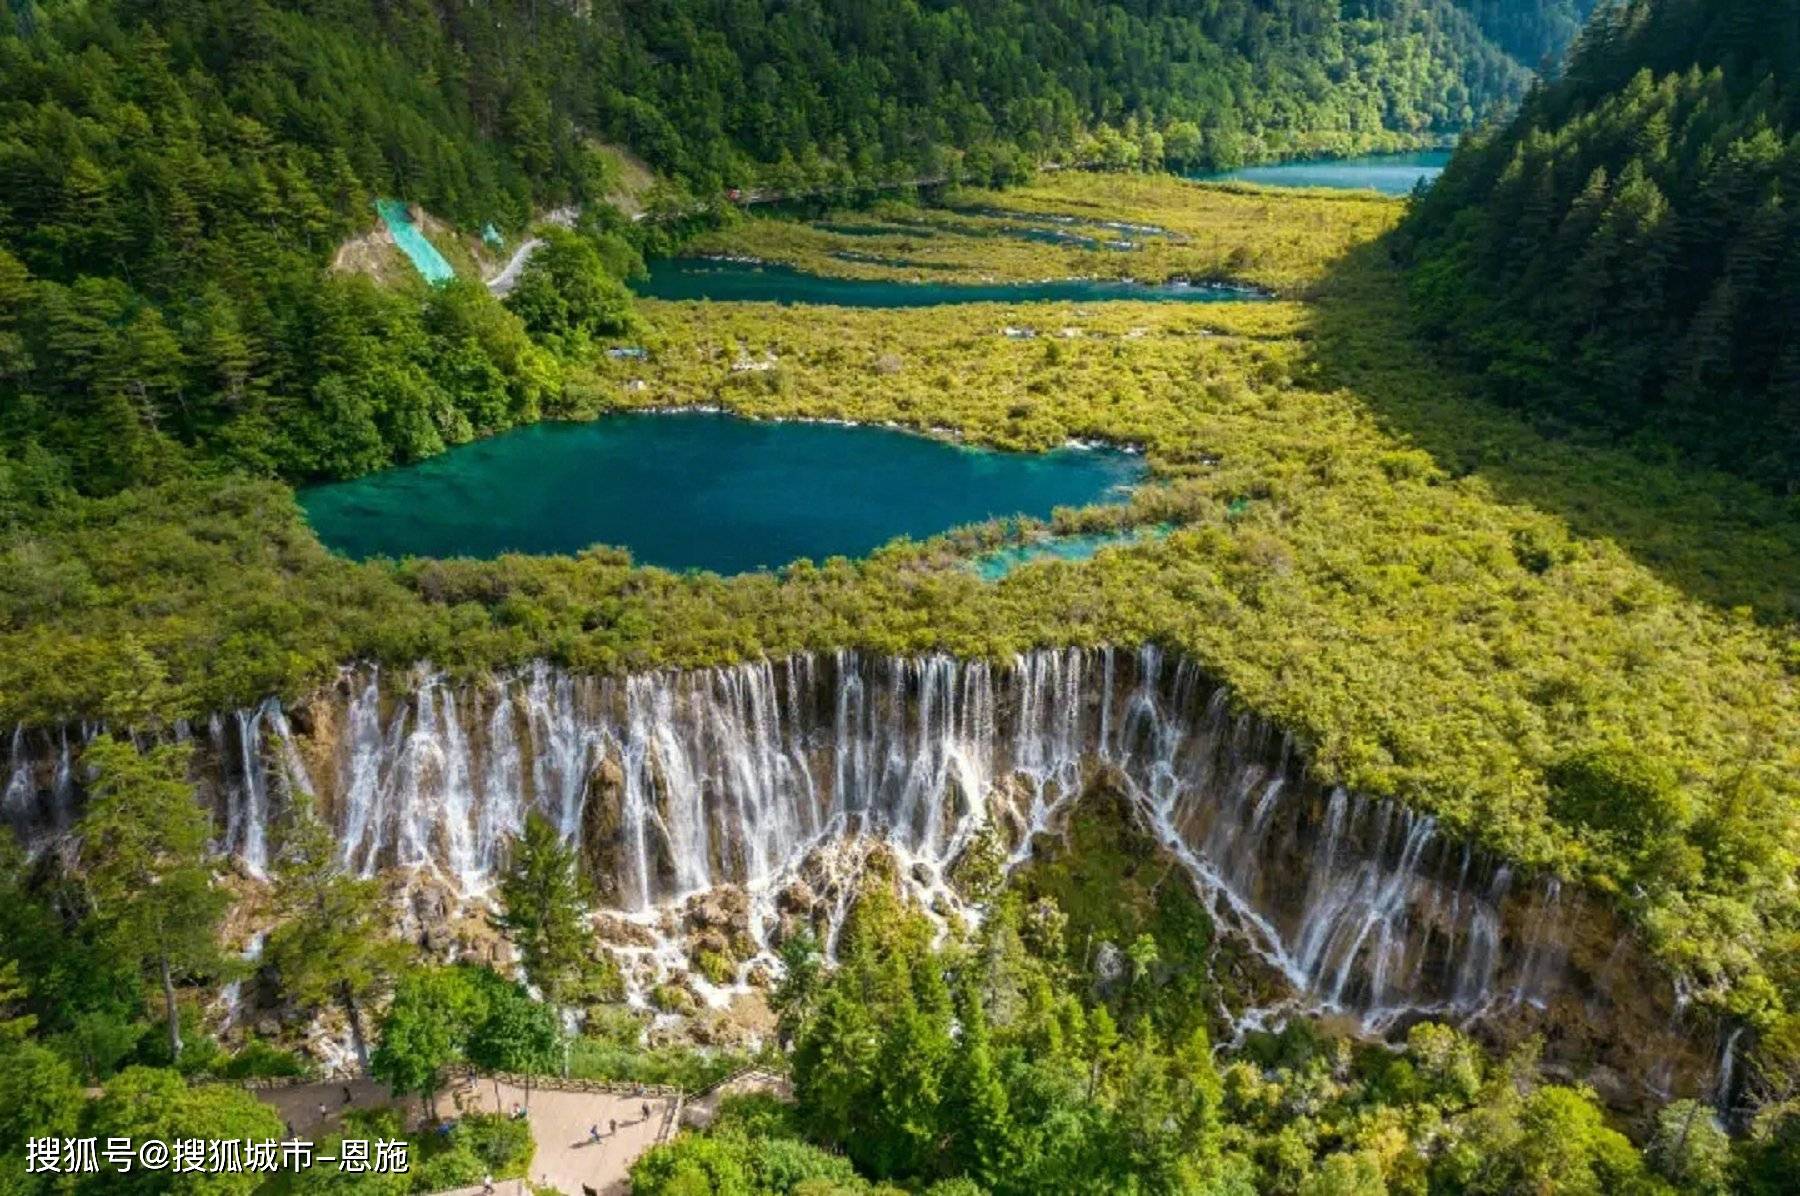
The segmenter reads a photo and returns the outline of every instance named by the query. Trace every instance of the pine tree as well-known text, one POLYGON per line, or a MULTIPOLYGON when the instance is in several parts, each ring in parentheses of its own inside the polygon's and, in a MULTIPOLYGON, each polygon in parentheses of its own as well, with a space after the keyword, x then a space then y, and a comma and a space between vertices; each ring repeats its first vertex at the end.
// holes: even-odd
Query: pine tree
POLYGON ((24 1040, 31 1033, 37 1022, 36 1017, 28 1013, 13 1012, 25 1001, 29 990, 20 978, 19 966, 16 960, 7 960, 0 964, 0 1049, 24 1040))
POLYGON ((792 1063, 797 1101, 809 1124, 825 1143, 845 1145, 867 1112, 868 1100, 874 1089, 879 1055, 879 1038, 867 1006, 839 983, 830 984, 798 1037, 792 1063))
POLYGON ((290 1000, 309 1010, 334 1001, 343 1008, 359 1060, 366 1069, 370 1058, 362 1011, 368 1000, 388 989, 408 954, 405 944, 390 936, 381 916, 379 880, 361 878, 340 865, 334 834, 305 804, 298 804, 285 827, 275 869, 275 902, 283 921, 270 935, 264 956, 290 1000))
POLYGON ((208 854, 210 826, 187 781, 188 747, 172 744, 141 753, 129 742, 106 736, 93 740, 82 754, 83 765, 93 773, 90 806, 81 826, 80 867, 93 912, 117 951, 155 972, 161 990, 171 1056, 179 1059, 183 1046, 176 986, 178 977, 215 970, 220 962, 215 935, 229 898, 213 884, 208 854))
POLYGON ((585 926, 590 893, 580 873, 575 848, 564 844, 554 825, 535 811, 528 819, 523 836, 514 843, 510 861, 499 887, 502 912, 494 919, 513 944, 527 976, 551 1006, 561 1006, 581 993, 591 973, 590 938, 585 926))
POLYGON ((950 1073, 947 1124, 953 1127, 951 1153, 963 1171, 987 1187, 998 1188, 1008 1180, 1016 1163, 1011 1115, 1007 1093, 994 1059, 986 1013, 979 992, 967 982, 958 990, 957 1009, 960 1034, 950 1073))

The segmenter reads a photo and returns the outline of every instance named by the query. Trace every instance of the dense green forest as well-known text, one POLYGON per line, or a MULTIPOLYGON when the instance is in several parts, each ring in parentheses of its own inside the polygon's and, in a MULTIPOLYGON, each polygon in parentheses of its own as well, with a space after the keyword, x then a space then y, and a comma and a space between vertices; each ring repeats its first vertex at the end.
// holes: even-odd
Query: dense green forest
POLYGON ((1690 1101, 1673 1103, 1650 1125, 1642 1153, 1607 1120, 1587 1092, 1542 1080, 1530 1050, 1496 1061, 1451 1027, 1421 1022, 1398 1051, 1328 1037, 1303 1022, 1217 1053, 1187 988, 1206 927, 1154 919, 1131 941, 1124 974, 1102 981, 1083 962, 1079 919, 1053 899, 1007 895, 975 936, 934 949, 931 924, 878 892, 860 902, 834 970, 824 970, 802 941, 788 949, 789 977, 775 997, 791 1047, 795 1104, 752 1098, 737 1101, 704 1135, 687 1135, 646 1155, 632 1169, 635 1196, 901 1196, 1029 1196, 1044 1192, 1318 1196, 1575 1194, 1778 1193, 1795 1158, 1776 1143, 1732 1146, 1706 1111, 1690 1101))
POLYGON ((471 10, 418 3, 371 6, 333 1, 15 3, 0 45, 0 432, 0 513, 28 507, 71 487, 93 495, 192 472, 200 462, 294 479, 359 473, 560 411, 558 355, 588 333, 620 328, 624 300, 609 278, 631 271, 636 256, 599 202, 618 182, 600 136, 632 147, 674 182, 649 200, 679 211, 727 186, 842 187, 894 177, 1014 178, 1045 157, 1085 155, 1116 165, 1200 164, 1453 133, 1521 91, 1525 73, 1447 4, 1213 3, 1189 13, 1155 5, 973 4, 926 8, 894 4, 717 5, 694 0, 595 9, 523 0, 471 10), (502 310, 471 284, 417 296, 321 271, 337 243, 369 226, 372 197, 397 194, 466 229, 492 222, 511 235, 553 205, 588 200, 598 254, 564 253, 557 282, 613 297, 578 329, 551 328, 502 310))
MULTIPOLYGON (((289 6, 220 4, 28 6, 16 18, 28 35, 0 37, 0 171, 9 183, 0 195, 0 425, 7 447, 0 510, 16 510, 71 487, 91 495, 192 473, 209 461, 267 476, 356 473, 535 417, 559 383, 553 361, 477 283, 395 292, 324 270, 337 243, 372 223, 371 197, 394 194, 423 200, 452 221, 519 229, 537 207, 598 197, 608 184, 606 160, 583 151, 565 125, 546 118, 511 142, 483 132, 478 108, 432 75, 402 39, 358 36, 357 28, 289 6)), ((435 50, 449 53, 447 36, 433 24, 435 50)))
POLYGON ((1800 486, 1800 344, 1789 333, 1800 320, 1800 210, 1793 199, 1800 172, 1800 8, 1761 0, 1637 0, 1600 13, 1563 78, 1533 95, 1515 121, 1468 144, 1410 221, 1417 305, 1424 323, 1484 368, 1496 397, 1526 406, 1550 424, 1640 436, 1648 452, 1676 445, 1697 459, 1790 492, 1800 486))
POLYGON ((1457 5, 1472 14, 1485 35, 1503 50, 1524 65, 1533 69, 1556 68, 1589 17, 1602 0, 1456 0, 1457 5))
POLYGON ((1516 96, 1527 76, 1518 63, 1493 47, 1466 16, 1448 3, 1407 0, 1282 0, 1181 5, 1150 0, 1084 5, 1027 0, 921 5, 814 0, 794 5, 666 2, 628 7, 627 36, 609 58, 631 99, 602 98, 607 129, 662 165, 694 179, 727 181, 744 174, 744 157, 783 162, 803 180, 846 166, 860 174, 896 167, 939 175, 946 148, 1017 150, 1030 157, 1067 155, 1099 124, 1131 133, 1115 164, 1143 155, 1194 165, 1234 165, 1248 157, 1379 143, 1392 133, 1442 136, 1467 126, 1493 104, 1516 96), (689 38, 690 21, 709 30, 706 38, 689 38))

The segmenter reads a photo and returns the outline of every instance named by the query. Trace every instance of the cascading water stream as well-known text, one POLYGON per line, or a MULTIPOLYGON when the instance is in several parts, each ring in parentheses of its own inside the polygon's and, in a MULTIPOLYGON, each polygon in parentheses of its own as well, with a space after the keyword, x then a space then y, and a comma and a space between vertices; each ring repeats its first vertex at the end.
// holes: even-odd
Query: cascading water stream
MULTIPOLYGON (((467 899, 485 895, 531 810, 582 848, 606 904, 647 926, 675 903, 725 884, 748 892, 752 937, 766 950, 778 892, 819 848, 847 838, 882 842, 928 907, 957 906, 951 868, 983 826, 998 829, 1017 865, 1070 801, 1098 776, 1121 789, 1212 902, 1314 1006, 1356 1014, 1373 1029, 1413 1011, 1467 1015, 1493 1005, 1541 1004, 1558 983, 1560 889, 1553 881, 1514 895, 1512 874, 1406 807, 1312 784, 1296 746, 1262 720, 1232 711, 1228 694, 1191 663, 1147 649, 1034 651, 1002 666, 941 656, 870 659, 849 651, 705 670, 656 672, 615 679, 577 676, 542 665, 483 684, 458 685, 423 669, 401 679, 357 669, 293 718, 275 701, 210 722, 201 736, 206 785, 224 828, 218 845, 254 877, 267 872, 273 820, 300 795, 315 798, 337 831, 344 864, 366 875, 392 867, 430 871, 467 899), (1531 901, 1531 937, 1507 936, 1507 904, 1531 901)), ((73 804, 67 739, 15 729, 0 809, 30 837, 66 827, 73 804)), ((829 942, 848 899, 848 880, 826 904, 829 942)))

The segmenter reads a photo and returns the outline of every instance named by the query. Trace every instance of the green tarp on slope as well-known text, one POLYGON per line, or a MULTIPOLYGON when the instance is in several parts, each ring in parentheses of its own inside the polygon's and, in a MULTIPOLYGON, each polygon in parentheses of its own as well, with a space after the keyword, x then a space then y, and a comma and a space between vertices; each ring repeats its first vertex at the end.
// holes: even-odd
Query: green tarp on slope
POLYGON ((455 277, 455 273, 449 262, 425 237, 411 219, 404 203, 391 199, 378 199, 375 206, 398 246, 406 255, 422 276, 433 285, 444 283, 455 277))

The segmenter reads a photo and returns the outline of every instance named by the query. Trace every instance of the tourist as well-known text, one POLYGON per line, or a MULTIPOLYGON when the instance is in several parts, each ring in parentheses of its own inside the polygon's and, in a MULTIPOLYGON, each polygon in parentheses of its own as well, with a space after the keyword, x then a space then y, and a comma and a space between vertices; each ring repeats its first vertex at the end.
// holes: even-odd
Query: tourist
POLYGON ((646 1102, 641 1105, 641 1120, 646 1121, 650 1118, 650 1105, 646 1102))
POLYGON ((590 1144, 598 1144, 601 1140, 601 1136, 597 1124, 590 1125, 589 1138, 590 1144))
POLYGON ((353 1096, 351 1088, 346 1084, 342 1089, 343 1099, 343 1105, 350 1106, 353 1102, 353 1096))
POLYGON ((609 1136, 616 1136, 618 1125, 617 1119, 615 1118, 609 1120, 609 1136))
POLYGON ((484 1178, 483 1185, 483 1189, 484 1196, 491 1196, 495 1191, 495 1182, 491 1173, 487 1173, 484 1178))
POLYGON ((321 1123, 329 1119, 329 1110, 326 1101, 321 1101, 318 1107, 319 1116, 321 1123))

